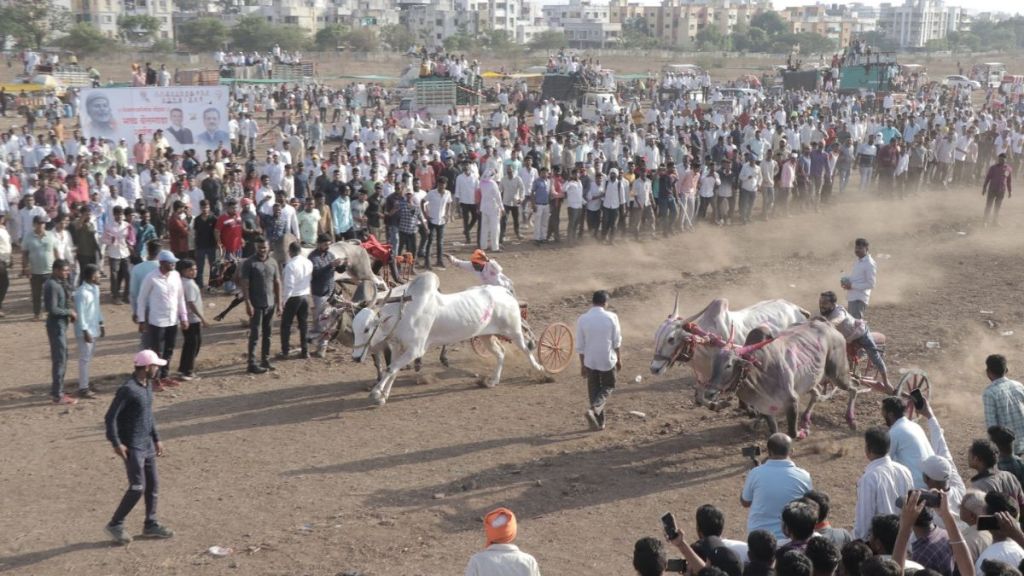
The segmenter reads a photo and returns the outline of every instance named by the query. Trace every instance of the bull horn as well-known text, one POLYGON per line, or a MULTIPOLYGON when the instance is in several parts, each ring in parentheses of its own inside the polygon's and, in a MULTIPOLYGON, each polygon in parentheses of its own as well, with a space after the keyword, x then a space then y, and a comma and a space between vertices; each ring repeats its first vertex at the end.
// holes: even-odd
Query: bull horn
POLYGON ((679 294, 676 290, 673 310, 669 317, 674 318, 678 317, 678 306, 679 294))

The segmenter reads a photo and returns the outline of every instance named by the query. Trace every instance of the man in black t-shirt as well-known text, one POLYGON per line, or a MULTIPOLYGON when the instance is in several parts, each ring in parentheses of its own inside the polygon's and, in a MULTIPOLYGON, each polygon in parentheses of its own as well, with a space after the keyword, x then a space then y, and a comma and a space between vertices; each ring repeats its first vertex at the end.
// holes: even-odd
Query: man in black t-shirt
POLYGON ((282 302, 282 291, 280 274, 278 264, 269 254, 269 245, 265 237, 259 236, 254 240, 255 254, 245 260, 239 268, 237 281, 244 299, 247 314, 250 319, 247 354, 248 364, 248 373, 261 374, 274 369, 269 360, 271 339, 271 328, 275 309, 280 310, 282 302), (261 340, 261 361, 257 366, 255 354, 257 340, 261 340))
POLYGON ((215 228, 218 217, 212 213, 210 203, 206 198, 200 202, 200 214, 193 218, 192 225, 194 233, 195 253, 197 268, 196 284, 201 288, 204 286, 203 275, 206 263, 210 264, 211 271, 217 258, 217 243, 215 233, 215 228))

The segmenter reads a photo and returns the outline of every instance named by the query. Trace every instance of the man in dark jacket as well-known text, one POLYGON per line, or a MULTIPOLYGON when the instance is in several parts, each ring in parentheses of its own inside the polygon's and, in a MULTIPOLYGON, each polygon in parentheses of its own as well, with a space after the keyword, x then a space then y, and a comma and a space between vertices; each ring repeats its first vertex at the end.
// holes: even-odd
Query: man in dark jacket
POLYGON ((134 356, 134 370, 131 377, 118 389, 105 417, 106 436, 114 451, 125 463, 129 486, 105 531, 116 544, 129 544, 133 538, 124 532, 123 521, 141 498, 145 496, 146 517, 142 537, 166 539, 174 536, 173 531, 157 522, 156 515, 159 482, 155 458, 164 454, 164 448, 158 435, 152 410, 153 392, 151 384, 159 366, 167 366, 167 361, 159 357, 154 351, 146 349, 139 352, 134 356))

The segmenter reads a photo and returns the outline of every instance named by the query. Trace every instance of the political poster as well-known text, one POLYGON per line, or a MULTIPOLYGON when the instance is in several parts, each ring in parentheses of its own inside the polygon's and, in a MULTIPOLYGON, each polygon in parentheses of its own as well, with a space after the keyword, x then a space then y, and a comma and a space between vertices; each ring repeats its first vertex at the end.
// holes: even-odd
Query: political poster
POLYGON ((189 149, 195 149, 201 159, 205 151, 219 148, 230 148, 228 107, 229 95, 227 86, 171 86, 167 87, 133 87, 84 89, 81 95, 81 110, 82 132, 85 137, 109 140, 115 144, 123 138, 130 149, 142 134, 145 142, 151 142, 154 135, 159 129, 173 150, 180 152, 189 149))

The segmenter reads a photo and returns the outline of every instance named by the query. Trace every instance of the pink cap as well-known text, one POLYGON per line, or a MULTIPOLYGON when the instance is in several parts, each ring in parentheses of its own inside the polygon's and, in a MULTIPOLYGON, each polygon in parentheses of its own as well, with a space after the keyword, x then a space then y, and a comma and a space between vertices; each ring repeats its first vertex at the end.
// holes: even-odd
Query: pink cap
POLYGON ((147 349, 139 352, 134 356, 134 366, 138 367, 154 365, 159 366, 163 366, 167 365, 167 361, 159 357, 156 352, 147 349))

